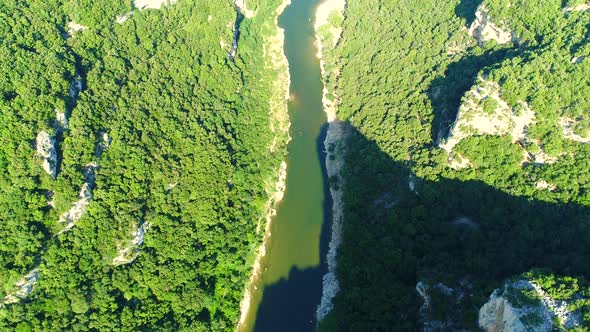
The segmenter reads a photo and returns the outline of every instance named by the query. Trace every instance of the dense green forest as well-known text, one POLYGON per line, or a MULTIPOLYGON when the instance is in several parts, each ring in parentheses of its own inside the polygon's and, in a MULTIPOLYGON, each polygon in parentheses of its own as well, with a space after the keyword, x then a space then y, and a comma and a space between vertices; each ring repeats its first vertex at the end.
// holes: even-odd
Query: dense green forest
MULTIPOLYGON (((335 298, 333 311, 320 325, 324 331, 408 331, 422 328, 428 319, 444 321, 448 330, 478 330, 478 312, 495 288, 499 288, 507 278, 541 267, 563 276, 590 278, 590 171, 589 101, 590 87, 589 37, 590 13, 582 1, 541 0, 533 1, 485 0, 429 1, 414 2, 370 0, 348 2, 344 13, 342 37, 336 47, 325 50, 324 56, 331 70, 325 80, 338 102, 338 117, 348 125, 342 180, 332 179, 333 184, 344 183, 344 234, 338 257, 338 274, 342 290, 335 298), (416 289, 420 281, 433 285, 441 282, 462 295, 456 304, 439 300, 428 317, 421 316, 422 299, 416 289)), ((583 317, 581 325, 590 328, 590 308, 586 305, 576 309, 583 317)))
MULTIPOLYGON (((278 31, 275 22, 279 0, 250 0, 244 17, 233 0, 134 1, 130 0, 5 0, 0 3, 0 331, 234 331, 245 287, 262 235, 259 230, 288 139, 284 95, 276 83, 286 80, 268 41, 278 31)), ((319 326, 321 331, 473 330, 481 328, 481 309, 500 293, 517 309, 542 302, 537 288, 577 315, 579 331, 590 330, 590 130, 590 3, 583 0, 463 0, 441 1, 364 0, 348 1, 343 17, 333 14, 328 24, 344 28, 340 41, 324 43, 325 82, 346 130, 344 149, 332 145, 327 156, 344 161, 340 176, 329 179, 330 185, 343 188, 343 243, 339 249, 337 273, 341 290, 334 299, 334 308, 319 326)), ((522 319, 529 324, 540 323, 541 317, 531 314, 522 319)), ((552 329, 564 329, 566 324, 555 319, 552 329)), ((329 26, 319 32, 328 39, 329 26)))
POLYGON ((269 102, 275 94, 272 82, 280 78, 264 51, 265 36, 274 35, 277 1, 249 1, 257 9, 255 18, 239 18, 232 0, 185 0, 156 9, 136 9, 130 0, 111 1, 69 0, 6 0, 0 3, 0 297, 0 330, 5 331, 107 331, 170 330, 178 331, 233 330, 239 315, 239 304, 261 235, 256 233, 256 224, 265 215, 263 209, 283 155, 286 134, 269 126, 269 102), (235 57, 224 45, 232 45, 233 38, 239 38, 235 57))

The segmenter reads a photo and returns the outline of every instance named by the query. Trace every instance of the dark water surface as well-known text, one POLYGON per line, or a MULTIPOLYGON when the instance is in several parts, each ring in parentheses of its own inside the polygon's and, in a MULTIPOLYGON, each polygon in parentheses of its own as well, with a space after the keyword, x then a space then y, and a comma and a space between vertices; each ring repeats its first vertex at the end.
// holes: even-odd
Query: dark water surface
POLYGON ((320 301, 322 288, 322 278, 325 268, 323 261, 327 250, 329 221, 324 211, 329 211, 330 199, 325 176, 323 144, 326 130, 326 118, 322 105, 322 91, 323 87, 313 28, 314 14, 320 0, 292 0, 292 5, 288 6, 279 20, 279 24, 285 31, 285 50, 289 63, 291 78, 291 99, 289 103, 292 142, 288 146, 286 191, 284 198, 277 208, 277 215, 273 218, 272 233, 262 264, 262 274, 257 284, 258 291, 252 294, 252 308, 245 324, 245 331, 282 331, 312 332, 316 326, 315 311, 320 301))

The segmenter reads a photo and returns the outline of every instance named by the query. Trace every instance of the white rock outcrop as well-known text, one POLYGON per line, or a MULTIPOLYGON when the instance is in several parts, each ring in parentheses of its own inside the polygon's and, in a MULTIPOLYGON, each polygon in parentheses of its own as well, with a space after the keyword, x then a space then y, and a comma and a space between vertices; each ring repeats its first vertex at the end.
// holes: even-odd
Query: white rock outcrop
MULTIPOLYGON (((236 21, 228 24, 232 30, 233 38, 231 43, 227 43, 222 39, 220 40, 220 44, 223 49, 227 50, 229 58, 233 61, 237 53, 239 32, 239 28, 238 23, 241 19, 241 16, 250 19, 256 16, 256 10, 249 9, 247 6, 247 0, 234 0, 234 3, 237 14, 236 21)), ((212 21, 212 16, 208 16, 208 21, 212 21)))
POLYGON ((133 12, 129 12, 118 16, 116 16, 116 23, 121 24, 122 24, 128 20, 133 14, 133 12))
MULTIPOLYGON (((487 332, 523 332, 527 330, 520 319, 520 315, 514 307, 503 297, 499 294, 499 290, 495 290, 490 297, 489 301, 480 309, 479 314, 478 323, 480 328, 487 332)), ((534 331, 546 331, 544 330, 534 329, 534 331)))
POLYGON ((322 3, 317 7, 314 28, 317 34, 328 34, 323 36, 328 38, 328 40, 318 40, 318 57, 322 59, 322 51, 323 43, 331 42, 331 47, 335 47, 340 39, 344 28, 340 25, 331 24, 331 18, 338 17, 341 21, 343 18, 343 13, 346 6, 346 0, 329 0, 322 3))
MULTIPOLYGON (((220 40, 220 47, 228 52, 228 56, 233 62, 237 53, 238 46, 239 30, 239 21, 244 17, 248 19, 252 18, 256 15, 256 11, 251 10, 247 8, 246 0, 234 0, 235 9, 237 14, 236 21, 231 21, 226 25, 231 31, 232 37, 232 41, 228 42, 222 37, 220 40)), ((214 18, 209 14, 208 20, 209 22, 214 18)))
POLYGON ((452 169, 458 170, 472 167, 473 165, 470 160, 469 160, 459 153, 453 152, 453 153, 449 155, 448 164, 452 169))
POLYGON ((42 166, 46 173, 48 173, 51 177, 55 178, 57 175, 57 164, 58 160, 55 145, 55 138, 47 133, 46 131, 40 131, 36 138, 36 152, 43 162, 42 166))
MULTIPOLYGON (((94 183, 85 182, 82 187, 79 193, 79 200, 73 203, 71 209, 61 215, 58 221, 60 223, 65 223, 66 225, 64 229, 59 232, 59 234, 66 232, 72 228, 81 218, 86 211, 88 206, 93 198, 93 187, 94 183)), ((94 170, 90 171, 93 172, 94 170)))
POLYGON ((577 57, 573 57, 571 61, 572 64, 578 64, 582 62, 586 57, 587 56, 575 56, 577 57))
POLYGON ((73 21, 72 21, 68 23, 68 29, 67 33, 65 37, 68 38, 73 37, 75 34, 87 29, 88 29, 88 27, 80 24, 73 21))
POLYGON ((227 42, 223 37, 220 40, 220 47, 227 52, 229 58, 233 61, 237 53, 238 46, 239 30, 238 23, 239 17, 237 17, 235 22, 233 21, 228 22, 227 25, 228 30, 231 30, 231 42, 227 42))
POLYGON ((39 268, 35 268, 24 276, 18 281, 15 284, 16 291, 10 292, 5 296, 4 300, 0 306, 17 303, 21 300, 27 297, 32 291, 34 285, 37 281, 39 272, 39 268))
MULTIPOLYGON (((509 106, 501 97, 501 87, 495 82, 487 81, 480 77, 479 84, 476 85, 465 95, 464 100, 458 111, 456 119, 452 127, 446 140, 440 142, 439 147, 451 153, 456 145, 462 140, 468 137, 476 135, 495 135, 500 136, 511 135, 514 142, 526 140, 526 134, 527 130, 535 121, 535 114, 526 103, 522 102, 518 111, 509 106), (485 109, 490 107, 494 109, 485 109)), ((469 161, 460 159, 454 162, 457 168, 469 167, 469 161)))
POLYGON ((416 286, 416 290, 418 294, 419 294, 423 301, 423 303, 420 309, 421 312, 430 306, 431 301, 429 296, 428 291, 429 286, 423 281, 419 281, 416 286))
POLYGON ((526 140, 530 143, 535 147, 536 152, 532 152, 529 150, 524 150, 523 155, 523 159, 521 164, 529 163, 533 163, 537 165, 548 164, 553 164, 557 162, 558 158, 550 155, 545 152, 542 144, 537 140, 526 140))
MULTIPOLYGON (((551 156, 545 152, 543 142, 528 136, 529 128, 536 123, 536 115, 526 102, 519 101, 517 106, 513 108, 501 98, 502 90, 498 84, 492 81, 488 81, 479 76, 478 82, 471 90, 466 93, 460 106, 455 120, 446 138, 439 138, 439 147, 449 152, 448 165, 455 170, 472 167, 472 162, 458 152, 454 150, 455 146, 467 137, 483 135, 504 136, 509 135, 514 143, 520 146, 523 150, 523 157, 521 165, 529 163, 540 164, 552 164, 557 162, 559 156, 551 156)), ((589 143, 590 137, 586 138, 574 134, 572 128, 574 122, 570 119, 561 119, 561 124, 564 136, 578 142, 589 143)))
POLYGON ((108 148, 110 145, 112 141, 112 140, 107 133, 103 132, 101 132, 100 135, 102 139, 101 145, 103 146, 103 150, 108 148))
POLYGON ((506 283, 502 290, 496 289, 490 297, 488 302, 483 305, 479 312, 478 323, 480 328, 487 332, 516 332, 525 331, 546 332, 555 330, 560 326, 554 326, 556 321, 567 330, 581 325, 581 316, 579 312, 572 312, 568 310, 569 302, 552 299, 538 284, 524 278, 519 280, 506 283))
POLYGON ((100 142, 97 144, 95 154, 96 157, 100 157, 104 151, 108 149, 109 148, 112 141, 112 140, 108 134, 104 132, 100 132, 99 135, 100 142))
POLYGON ((451 223, 452 225, 462 227, 467 227, 476 229, 479 228, 479 224, 472 219, 464 216, 454 219, 451 223))
POLYGON ((163 6, 167 6, 171 4, 175 4, 178 0, 134 0, 134 6, 139 9, 141 10, 146 9, 159 9, 163 6))
MULTIPOLYGON (((472 35, 469 31, 467 27, 463 26, 460 30, 465 33, 458 34, 450 39, 447 43, 447 55, 451 56, 460 55, 464 55, 467 53, 470 46, 473 46, 474 42, 474 39, 472 35)), ((437 98, 440 93, 440 88, 435 88, 433 93, 437 98)))
MULTIPOLYGON (((81 218, 86 211, 88 206, 93 198, 93 191, 95 184, 95 173, 99 166, 97 163, 91 163, 86 165, 84 173, 85 178, 85 182, 82 186, 79 193, 79 200, 73 203, 71 208, 60 216, 58 223, 64 223, 66 224, 65 228, 58 233, 59 234, 66 232, 72 228, 81 218)), ((95 157, 99 158, 104 151, 110 146, 112 140, 106 132, 100 132, 99 135, 101 141, 96 147, 95 157)))
POLYGON ((569 6, 562 9, 562 12, 566 13, 571 12, 577 12, 590 10, 590 4, 584 3, 582 4, 580 4, 573 7, 569 6))
POLYGON ((236 0, 234 1, 235 5, 244 17, 248 18, 252 18, 256 15, 256 11, 254 10, 252 10, 247 7, 246 0, 236 0))
POLYGON ((554 191, 558 188, 556 186, 544 180, 541 180, 535 183, 537 184, 535 185, 538 190, 543 190, 554 191))
POLYGON ((134 225, 131 234, 132 237, 125 247, 123 247, 119 244, 117 247, 117 256, 112 260, 112 265, 117 266, 131 263, 138 257, 140 252, 140 248, 144 241, 144 237, 145 233, 149 230, 150 224, 141 220, 137 226, 134 225))
POLYGON ((568 301, 563 301, 554 299, 550 297, 548 293, 543 290, 538 284, 534 282, 530 282, 530 284, 537 294, 540 296, 543 306, 549 310, 551 314, 553 320, 556 317, 562 327, 563 326, 566 329, 570 329, 581 326, 582 320, 581 313, 575 311, 573 312, 568 309, 569 304, 568 301))
POLYGON ((585 137, 579 135, 575 133, 574 128, 576 121, 573 119, 565 117, 561 118, 559 123, 562 128, 563 135, 568 139, 569 139, 576 142, 583 143, 590 143, 590 135, 585 137))
POLYGON ((416 188, 416 182, 417 178, 415 174, 414 173, 410 173, 408 177, 408 189, 412 192, 416 194, 418 194, 418 192, 416 188))
POLYGON ((61 132, 66 128, 68 127, 68 120, 66 115, 65 112, 60 112, 60 111, 56 109, 55 111, 56 115, 56 126, 55 130, 59 132, 61 132))
MULTIPOLYGON (((84 173, 86 182, 82 185, 79 194, 79 200, 73 203, 71 209, 59 216, 58 223, 66 223, 64 228, 57 235, 64 233, 71 229, 81 218, 86 211, 88 206, 93 198, 93 188, 95 184, 95 172, 98 167, 96 163, 87 164, 84 173)), ((6 305, 16 303, 25 298, 29 295, 38 279, 39 271, 39 262, 37 262, 34 268, 27 274, 20 279, 15 285, 16 290, 8 293, 5 297, 4 301, 0 302, 0 308, 6 305)), ((44 168, 47 167, 46 171, 55 178, 56 169, 49 166, 55 165, 57 161, 55 150, 55 142, 54 138, 44 131, 38 134, 36 142, 38 154, 44 159, 44 168)), ((143 235, 149 226, 141 224, 131 243, 139 246, 143 241, 143 235)), ((109 136, 105 133, 101 133, 102 142, 99 144, 103 149, 97 148, 96 156, 99 157, 102 152, 110 146, 111 140, 109 136)), ((64 113, 61 113, 56 110, 56 120, 59 126, 67 127, 67 119, 64 113)), ((55 192, 51 191, 46 194, 49 206, 54 207, 53 198, 55 192)))
POLYGON ((346 148, 344 142, 348 132, 345 124, 337 118, 338 98, 334 91, 329 90, 326 80, 330 73, 338 77, 337 70, 331 73, 327 72, 328 65, 323 57, 326 46, 336 46, 342 34, 342 26, 336 26, 330 22, 330 16, 335 15, 342 18, 347 4, 346 0, 328 0, 322 2, 316 9, 314 27, 322 78, 324 83, 322 100, 328 123, 327 133, 324 142, 324 148, 328 155, 325 160, 328 178, 337 178, 339 182, 338 188, 330 185, 330 192, 332 200, 332 205, 331 209, 332 217, 331 237, 326 258, 328 266, 328 272, 323 276, 322 293, 321 301, 316 311, 316 318, 319 323, 333 309, 333 300, 340 289, 340 284, 336 274, 337 264, 337 252, 342 242, 342 221, 344 216, 343 207, 343 178, 339 175, 344 164, 342 157, 346 148), (329 33, 328 37, 322 32, 326 29, 329 33), (331 93, 336 98, 330 98, 331 93))
POLYGON ((494 40, 499 44, 507 44, 515 39, 512 33, 499 27, 491 21, 487 9, 483 5, 478 8, 475 14, 476 17, 467 32, 476 39, 480 45, 485 43, 485 42, 494 40))

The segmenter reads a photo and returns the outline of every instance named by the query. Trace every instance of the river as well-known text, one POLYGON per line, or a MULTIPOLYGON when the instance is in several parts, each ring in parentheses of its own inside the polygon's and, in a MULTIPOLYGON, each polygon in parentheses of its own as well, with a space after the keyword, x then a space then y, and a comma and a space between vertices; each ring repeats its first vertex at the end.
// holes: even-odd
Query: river
POLYGON ((279 24, 285 31, 285 51, 289 64, 291 79, 289 110, 292 140, 288 145, 286 190, 284 198, 277 207, 277 215, 273 218, 270 239, 262 263, 262 272, 255 285, 256 289, 252 294, 250 311, 243 326, 243 331, 263 332, 268 331, 295 331, 300 332, 313 331, 316 325, 315 314, 322 292, 322 277, 325 272, 324 258, 326 254, 329 230, 327 224, 330 202, 325 173, 324 141, 326 129, 326 116, 323 110, 321 74, 313 28, 314 14, 320 0, 292 0, 279 19, 279 24))

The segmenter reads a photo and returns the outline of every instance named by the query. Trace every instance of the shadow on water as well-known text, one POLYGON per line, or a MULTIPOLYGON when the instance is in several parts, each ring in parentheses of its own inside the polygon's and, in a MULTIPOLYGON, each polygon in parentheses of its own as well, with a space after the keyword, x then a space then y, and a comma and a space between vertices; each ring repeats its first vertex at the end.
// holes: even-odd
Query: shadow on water
POLYGON ((315 314, 316 306, 310 304, 310 294, 314 294, 319 296, 311 296, 317 301, 311 301, 312 303, 319 302, 321 290, 322 267, 316 267, 303 270, 293 267, 289 274, 288 280, 282 279, 278 282, 265 288, 263 299, 259 307, 259 312, 264 313, 258 315, 254 331, 282 331, 287 332, 291 331, 296 332, 313 331, 315 327, 315 314), (288 298, 287 302, 284 298, 288 298))
POLYGON ((329 189, 327 171, 325 165, 326 153, 324 147, 324 142, 328 127, 326 123, 322 128, 317 140, 317 149, 319 157, 322 162, 322 168, 324 195, 323 205, 325 213, 320 238, 320 253, 321 261, 319 266, 302 270, 295 267, 291 269, 287 279, 282 279, 275 283, 265 287, 254 329, 255 332, 261 332, 265 331, 298 332, 314 331, 316 327, 316 310, 322 296, 322 279, 327 270, 326 256, 329 244, 331 232, 332 201, 329 189))
MULTIPOLYGON (((314 0, 297 0, 287 7, 279 20, 279 25, 285 29, 285 52, 289 61, 291 76, 291 93, 293 97, 289 105, 293 137, 289 147, 289 165, 286 196, 277 210, 276 224, 279 228, 279 223, 296 222, 297 227, 310 227, 304 222, 298 222, 292 218, 315 218, 316 214, 302 213, 316 211, 318 219, 318 242, 308 243, 303 237, 301 242, 287 247, 284 242, 275 242, 280 248, 269 253, 288 259, 300 245, 301 251, 312 253, 317 260, 301 269, 301 262, 280 262, 292 264, 287 275, 282 274, 279 280, 265 285, 261 301, 259 305, 253 331, 294 331, 299 332, 314 331, 316 327, 316 311, 322 295, 322 278, 326 270, 325 258, 327 252, 331 226, 331 201, 325 164, 324 142, 327 130, 322 104, 322 87, 319 62, 314 45, 313 19, 315 8, 320 1, 314 0), (318 195, 314 202, 310 202, 311 195, 304 200, 300 195, 308 195, 307 186, 313 186, 324 195, 318 195), (309 204, 318 203, 317 211, 309 204), (283 213, 297 214, 286 217, 283 213)), ((279 263, 270 259, 269 271, 279 263)), ((273 240, 277 241, 277 232, 273 232, 273 240)), ((292 240, 296 236, 287 234, 292 240)))
MULTIPOLYGON (((338 294, 330 321, 333 326, 323 331, 415 331, 419 322, 419 308, 422 302, 415 288, 418 281, 427 280, 455 285, 465 278, 472 284, 471 296, 463 296, 460 303, 440 308, 437 318, 450 319, 455 324, 448 330, 477 329, 477 312, 491 293, 504 279, 534 268, 548 268, 559 274, 590 277, 590 247, 586 244, 590 235, 590 208, 579 204, 557 202, 557 193, 539 190, 532 192, 532 197, 518 197, 495 188, 480 180, 460 180, 440 174, 432 179, 415 179, 415 193, 410 189, 408 183, 409 170, 404 166, 405 162, 394 160, 373 141, 368 139, 354 128, 350 128, 343 172, 346 179, 344 216, 343 244, 340 248, 339 270, 342 289, 349 290, 338 294)), ((486 173, 501 182, 505 177, 502 169, 495 168, 486 173)), ((486 172, 486 165, 478 165, 477 177, 481 179, 486 172)), ((500 152, 489 155, 488 160, 506 160, 500 152)), ((484 145, 478 153, 486 153, 484 145)))

